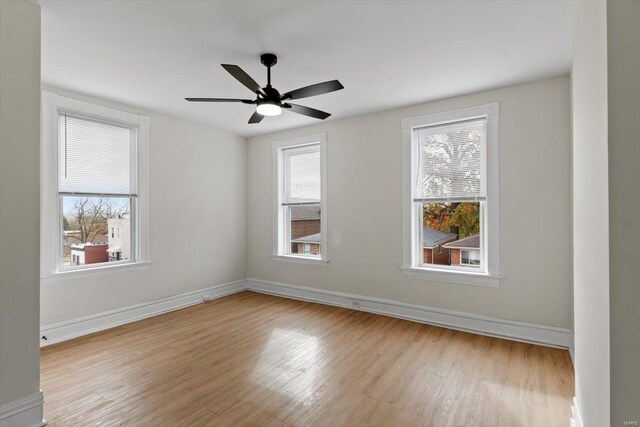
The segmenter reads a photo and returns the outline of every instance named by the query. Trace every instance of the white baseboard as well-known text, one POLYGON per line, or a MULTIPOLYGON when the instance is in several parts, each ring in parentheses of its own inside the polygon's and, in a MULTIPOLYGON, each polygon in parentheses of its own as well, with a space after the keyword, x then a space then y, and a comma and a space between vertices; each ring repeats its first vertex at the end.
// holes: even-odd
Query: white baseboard
POLYGON ((568 350, 569 350, 570 357, 574 371, 575 369, 575 360, 574 347, 573 334, 572 332, 571 339, 571 345, 568 350))
POLYGON ((212 299, 246 290, 295 299, 355 309, 468 332, 554 347, 572 349, 572 332, 567 329, 502 319, 468 313, 410 304, 392 300, 318 289, 277 282, 248 278, 170 297, 161 300, 131 306, 41 327, 41 336, 46 336, 48 340, 41 340, 41 347, 139 320, 200 303, 205 299, 212 299))
POLYGON ((583 426, 580 412, 576 397, 573 397, 573 403, 571 407, 572 415, 572 417, 570 423, 570 427, 581 427, 583 426))
POLYGON ((0 406, 0 427, 40 427, 47 424, 43 419, 43 395, 41 391, 6 404, 0 406))
POLYGON ((47 340, 41 339, 41 347, 122 325, 128 323, 158 315, 200 303, 206 300, 217 298, 242 291, 246 289, 246 280, 240 280, 226 283, 195 291, 189 292, 147 303, 138 304, 123 308, 100 313, 57 323, 41 326, 41 337, 45 336, 47 340))
POLYGON ((248 277, 247 282, 248 289, 257 292, 300 300, 308 301, 360 310, 463 331, 541 345, 568 349, 572 348, 572 332, 567 329, 502 319, 479 315, 405 303, 397 301, 305 287, 283 283, 267 281, 248 277))

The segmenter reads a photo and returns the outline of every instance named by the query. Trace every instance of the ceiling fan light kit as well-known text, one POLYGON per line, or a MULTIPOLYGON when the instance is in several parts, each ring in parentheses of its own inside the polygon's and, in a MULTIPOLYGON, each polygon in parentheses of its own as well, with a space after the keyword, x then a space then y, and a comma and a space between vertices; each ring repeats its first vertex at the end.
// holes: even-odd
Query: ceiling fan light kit
POLYGON ((282 110, 281 106, 272 101, 266 100, 262 102, 259 101, 256 109, 257 113, 266 116, 276 116, 281 114, 282 110))
POLYGON ((238 102, 256 105, 256 110, 249 120, 249 124, 259 123, 266 116, 279 116, 284 108, 296 113, 323 120, 332 114, 308 107, 290 103, 285 101, 315 96, 343 89, 343 85, 337 80, 333 80, 308 86, 291 91, 281 95, 279 91, 271 86, 271 69, 277 62, 276 54, 266 53, 261 55, 261 62, 267 69, 267 85, 262 87, 237 65, 222 64, 223 68, 246 87, 256 94, 256 99, 202 98, 184 98, 188 101, 193 102, 238 102))
POLYGON ((262 104, 258 104, 256 111, 260 114, 264 116, 276 116, 281 114, 282 110, 280 106, 273 103, 266 103, 266 102, 262 104))

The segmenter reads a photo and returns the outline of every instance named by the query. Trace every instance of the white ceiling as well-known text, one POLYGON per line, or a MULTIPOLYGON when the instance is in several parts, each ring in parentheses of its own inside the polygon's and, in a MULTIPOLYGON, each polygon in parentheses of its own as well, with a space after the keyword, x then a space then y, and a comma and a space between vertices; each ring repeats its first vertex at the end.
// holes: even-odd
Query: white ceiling
POLYGON ((234 1, 42 1, 42 83, 141 107, 247 136, 312 124, 318 120, 287 112, 254 125, 246 124, 255 107, 250 105, 186 103, 184 96, 250 98, 251 92, 235 80, 219 64, 226 63, 239 65, 260 83, 265 84, 266 70, 259 62, 259 53, 272 52, 278 55, 278 63, 272 70, 272 84, 282 92, 326 80, 339 79, 346 88, 342 91, 301 100, 300 104, 334 113, 330 120, 531 80, 569 73, 571 63, 573 3, 568 1, 420 1, 416 2, 234 1))

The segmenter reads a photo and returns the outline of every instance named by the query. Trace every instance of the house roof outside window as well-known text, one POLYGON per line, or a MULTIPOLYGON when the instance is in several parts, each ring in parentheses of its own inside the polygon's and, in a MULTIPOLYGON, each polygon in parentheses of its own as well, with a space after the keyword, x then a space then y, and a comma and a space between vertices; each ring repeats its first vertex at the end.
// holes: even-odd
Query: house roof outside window
POLYGON ((293 242, 291 243, 316 243, 320 244, 321 242, 321 233, 317 233, 310 235, 301 237, 291 241, 293 242))
POLYGON ((444 232, 435 229, 424 227, 423 230, 423 247, 432 249, 441 244, 448 242, 457 238, 457 234, 454 233, 444 232))
POLYGON ((445 248, 456 249, 468 249, 472 250, 476 249, 480 249, 480 238, 479 234, 474 234, 450 243, 444 245, 445 248))
POLYGON ((79 250, 81 251, 85 249, 85 247, 98 246, 107 246, 107 244, 105 243, 79 243, 75 244, 71 244, 71 249, 75 250, 79 250))
MULTIPOLYGON (((65 231, 64 234, 63 245, 66 246, 81 244, 81 242, 78 236, 81 233, 78 231, 73 231, 69 232, 65 231)), ((108 244, 108 235, 95 235, 90 243, 102 245, 101 244, 108 244)))

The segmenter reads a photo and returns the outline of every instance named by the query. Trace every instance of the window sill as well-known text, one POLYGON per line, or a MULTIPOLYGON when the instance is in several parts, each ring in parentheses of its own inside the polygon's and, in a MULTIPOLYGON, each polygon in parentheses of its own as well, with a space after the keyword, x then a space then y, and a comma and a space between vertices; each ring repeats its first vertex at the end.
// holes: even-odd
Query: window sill
POLYGON ((286 255, 272 255, 271 259, 278 261, 284 261, 303 264, 307 264, 325 266, 328 264, 328 260, 324 259, 313 258, 296 256, 286 255))
POLYGON ((47 286, 64 283, 70 283, 108 275, 124 274, 148 271, 152 262, 136 262, 134 263, 104 266, 75 270, 71 270, 59 272, 41 277, 41 285, 47 286))
POLYGON ((401 269, 404 276, 416 279, 426 280, 475 286, 497 288, 500 286, 500 280, 502 276, 493 274, 469 272, 457 271, 451 271, 435 269, 411 267, 402 267, 401 269))

